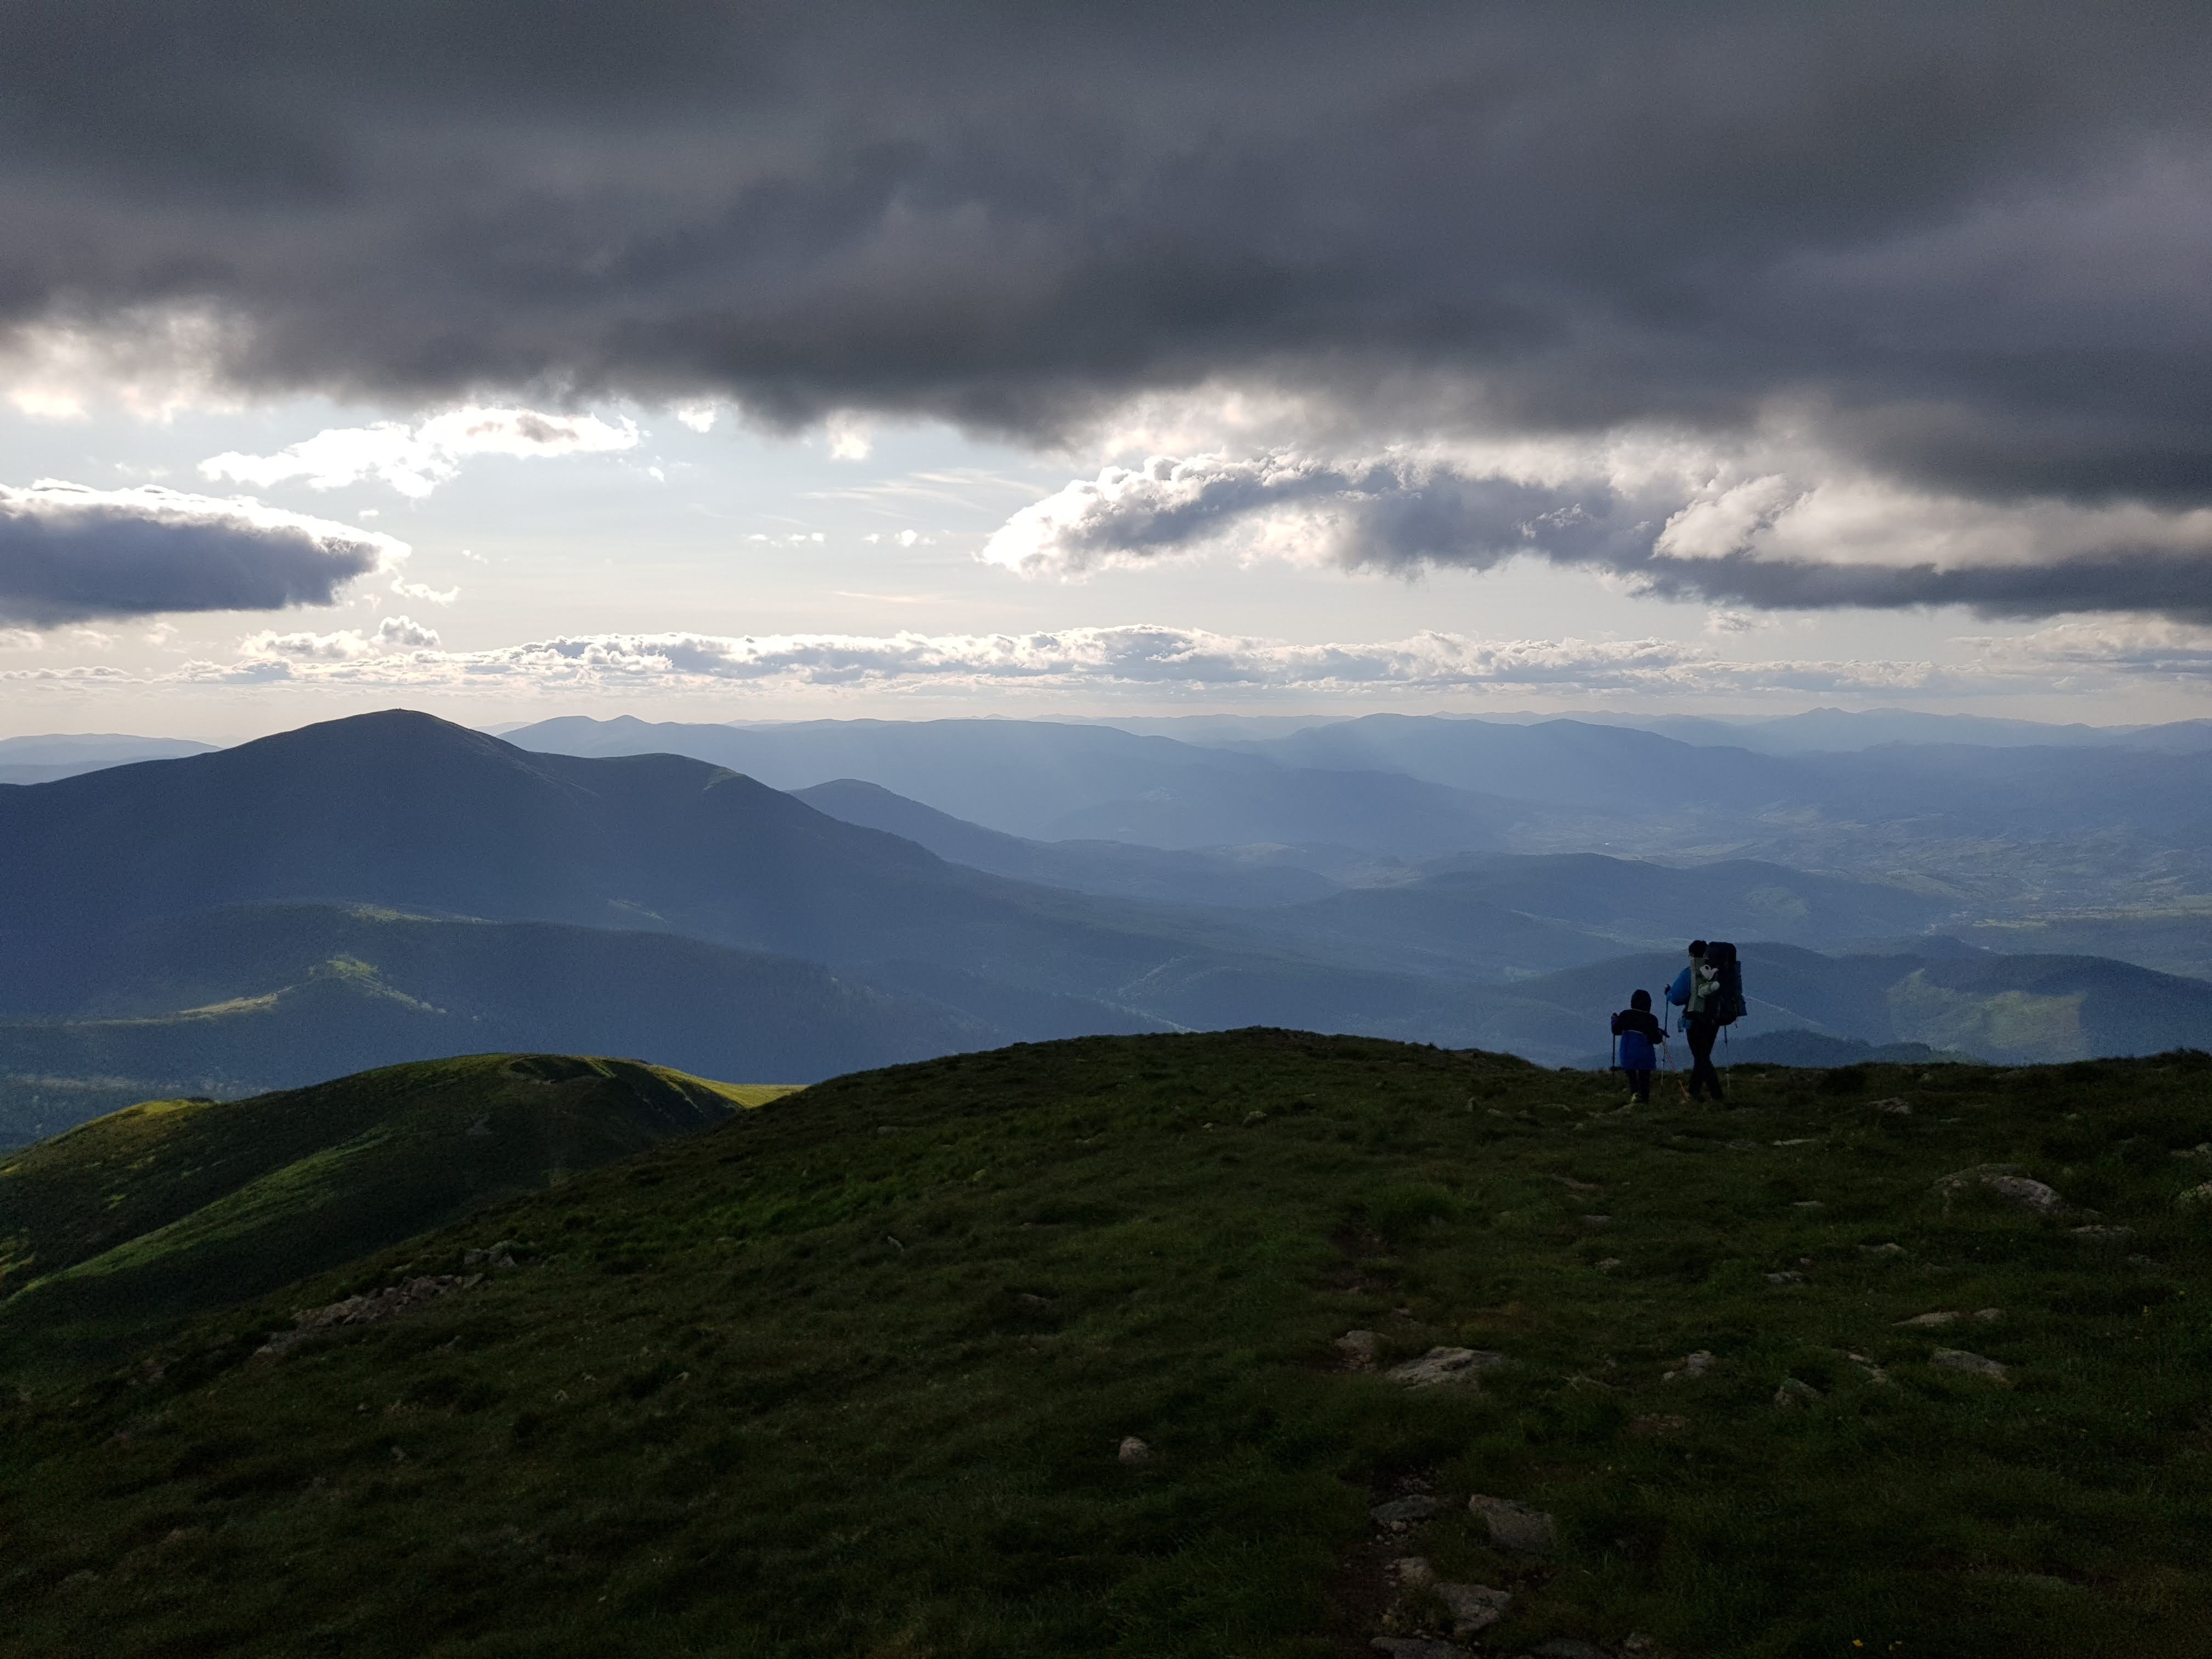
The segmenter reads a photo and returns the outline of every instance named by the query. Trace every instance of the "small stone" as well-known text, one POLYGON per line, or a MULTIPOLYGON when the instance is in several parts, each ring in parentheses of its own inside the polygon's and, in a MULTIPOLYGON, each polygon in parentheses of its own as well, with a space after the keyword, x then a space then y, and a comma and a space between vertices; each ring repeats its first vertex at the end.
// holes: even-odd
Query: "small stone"
POLYGON ((1954 1322, 1962 1316, 1955 1311, 1939 1310, 1922 1314, 1895 1322, 1899 1328, 1935 1328, 1954 1322))
POLYGON ((1585 1224, 1592 1226, 1602 1226, 1609 1224, 1612 1218, 1609 1214, 1598 1213, 1584 1214, 1581 1218, 1585 1224))
POLYGON ((2115 1241, 2132 1237, 2132 1230, 2124 1226, 2100 1224, 2087 1224, 2071 1229, 2073 1235, 2086 1241, 2115 1241))
POLYGON ((1462 1639, 1476 1635, 1501 1620, 1512 1598, 1509 1593, 1480 1584, 1441 1583, 1435 1586, 1437 1594, 1444 1601, 1454 1619, 1454 1637, 1462 1639))
POLYGON ((1820 1391, 1803 1381, 1795 1377, 1786 1377, 1773 1395, 1773 1404, 1779 1407, 1794 1408, 1818 1403, 1822 1397, 1820 1391))
POLYGON ((2177 1206, 2186 1209, 2212 1207, 2212 1182, 2207 1182, 2185 1191, 2176 1200, 2177 1206))
POLYGON ((1469 1650, 1455 1644, 1437 1639, 1383 1636, 1372 1638, 1370 1647, 1395 1659, 1472 1659, 1469 1650))
POLYGON ((1243 1121, 1245 1126, 1252 1126, 1264 1121, 1267 1115, 1264 1109, 1255 1109, 1247 1115, 1243 1121))
POLYGON ((1354 1371, 1371 1371, 1374 1368, 1376 1349, 1379 1340, 1376 1333, 1354 1328, 1334 1340, 1334 1345, 1344 1356, 1344 1369, 1354 1371))
POLYGON ((1124 1465, 1141 1464, 1151 1461, 1154 1455, 1152 1449, 1146 1441, 1135 1436, 1127 1436, 1121 1442, 1117 1454, 1118 1461, 1124 1465))
POLYGON ((1607 1257, 1601 1260, 1595 1264, 1598 1271, 1609 1271, 1622 1266, 1621 1259, 1615 1257, 1607 1257))
POLYGON ((1886 1257, 1899 1256, 1905 1254, 1904 1247, 1893 1242, 1888 1242, 1875 1245, 1861 1245, 1857 1247, 1861 1253, 1868 1255, 1886 1257))
POLYGON ((1627 1433, 1641 1437, 1664 1437, 1686 1431, 1689 1425, 1687 1418, 1671 1414, 1646 1414, 1631 1419, 1626 1425, 1627 1433))
POLYGON ((1370 1518, 1378 1525, 1399 1532, 1427 1519, 1439 1508, 1439 1501, 1431 1495, 1414 1494, 1386 1502, 1370 1509, 1370 1518))
POLYGON ((1434 1583, 1434 1573, 1430 1562, 1425 1558, 1415 1556, 1398 1559, 1391 1564, 1391 1571, 1399 1583, 1405 1588, 1416 1589, 1428 1587, 1434 1583))
POLYGON ((1612 1659, 1612 1656, 1597 1645, 1575 1638, 1556 1638, 1547 1641, 1534 1650, 1539 1659, 1612 1659))
POLYGON ((1958 1370, 1999 1382, 2008 1380, 2008 1367, 2001 1362, 1966 1351, 1938 1348, 1931 1356, 1931 1364, 1958 1370))
POLYGON ((1820 1200, 1801 1200, 1793 1202, 1791 1207, 1802 1211, 1815 1211, 1824 1209, 1826 1205, 1820 1200))
POLYGON ((1460 1385, 1480 1387, 1480 1372, 1505 1363, 1505 1356, 1499 1352, 1452 1347, 1434 1347, 1419 1358, 1400 1364, 1388 1373, 1389 1379, 1413 1387, 1460 1385))
POLYGON ((1775 1140, 1771 1144, 1777 1147, 1789 1147, 1815 1144, 1817 1138, 1812 1137, 1802 1137, 1775 1140))
POLYGON ((1746 1152, 1759 1150, 1758 1143, 1747 1139, 1736 1139, 1727 1142, 1727 1149, 1731 1151, 1746 1152))
POLYGON ((1869 1103, 1872 1110, 1889 1115, 1912 1115, 1912 1107, 1901 1098, 1892 1097, 1869 1103))
POLYGON ((1802 1272, 1793 1270, 1767 1273, 1765 1276, 1767 1283, 1778 1285, 1796 1285, 1805 1283, 1805 1277, 1802 1272))
POLYGON ((1024 1308, 1032 1310, 1043 1310, 1050 1308, 1052 1304, 1048 1298, 1033 1292, 1018 1292, 1016 1299, 1024 1308))
POLYGON ((1551 1514, 1509 1500, 1477 1494, 1469 1498, 1469 1510, 1483 1518, 1487 1525, 1492 1542, 1500 1548, 1546 1556, 1557 1552, 1556 1524, 1551 1514))
POLYGON ((1697 1351, 1687 1356, 1678 1369, 1668 1371, 1662 1378, 1662 1382, 1671 1382, 1680 1378, 1698 1379, 1706 1375, 1715 1362, 1713 1354, 1706 1351, 1697 1351))
POLYGON ((1993 1323, 2002 1321, 2004 1316, 2002 1309, 1991 1307, 1978 1310, 1971 1316, 1977 1321, 1987 1323, 1993 1323))

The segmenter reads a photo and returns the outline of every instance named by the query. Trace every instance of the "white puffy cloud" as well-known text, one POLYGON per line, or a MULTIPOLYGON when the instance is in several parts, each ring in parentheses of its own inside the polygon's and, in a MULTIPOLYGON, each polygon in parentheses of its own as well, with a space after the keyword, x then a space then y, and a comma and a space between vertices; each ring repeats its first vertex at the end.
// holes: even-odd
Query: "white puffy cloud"
POLYGON ((0 619, 46 628, 96 618, 223 610, 266 610, 331 603, 348 583, 366 574, 396 568, 410 552, 405 544, 378 532, 275 508, 248 498, 212 498, 149 485, 106 491, 45 478, 24 489, 0 485, 0 619))
POLYGON ((2155 618, 2130 618, 2059 624, 2023 635, 1965 641, 1993 671, 2045 672, 2068 675, 2115 675, 2201 684, 2212 678, 2212 629, 2155 618))
POLYGON ((383 618, 374 633, 342 629, 328 633, 261 631, 240 640, 238 649, 246 659, 276 659, 308 663, 337 663, 356 662, 401 651, 434 650, 441 644, 438 631, 403 616, 383 618))
POLYGON ((861 461, 871 458, 876 422, 857 412, 842 411, 828 419, 825 430, 830 459, 838 460, 861 461))
POLYGON ((855 635, 824 634, 728 636, 685 633, 570 635, 471 653, 441 651, 433 631, 397 617, 374 632, 258 634, 243 641, 238 662, 186 664, 164 682, 252 684, 275 679, 403 690, 529 692, 792 691, 1066 693, 1100 696, 1237 696, 1285 690, 1352 696, 1412 693, 1629 691, 1681 696, 1791 690, 1815 693, 1965 691, 1973 684, 1929 662, 1734 661, 1705 647, 1664 641, 1484 641, 1439 631, 1381 642, 1302 644, 1167 626, 1082 628, 1004 634, 855 635))
POLYGON ((631 419, 613 425, 592 416, 550 415, 526 409, 468 406, 416 422, 379 422, 365 427, 330 428, 270 456, 228 452, 200 463, 204 476, 264 486, 300 480, 313 489, 327 489, 370 480, 384 482, 404 497, 422 498, 457 474, 465 459, 481 455, 540 458, 629 450, 638 446, 641 434, 631 419))

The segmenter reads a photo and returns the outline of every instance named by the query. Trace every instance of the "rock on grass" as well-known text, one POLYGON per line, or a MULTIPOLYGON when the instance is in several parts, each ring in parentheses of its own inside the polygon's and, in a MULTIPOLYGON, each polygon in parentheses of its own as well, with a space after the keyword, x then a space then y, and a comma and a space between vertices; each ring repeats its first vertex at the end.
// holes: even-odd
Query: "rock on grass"
POLYGON ((1938 1348, 1931 1356, 1930 1363, 1940 1367, 1960 1371, 1999 1382, 2008 1381, 2008 1367, 2002 1362, 1966 1351, 1938 1348))
POLYGON ((1511 1500, 1477 1494, 1469 1498, 1469 1510, 1486 1522, 1492 1544, 1503 1549, 1547 1556, 1557 1553, 1557 1526, 1552 1515, 1511 1500))
POLYGON ((1390 1380, 1412 1387, 1449 1385, 1480 1386, 1480 1372, 1505 1363, 1505 1356, 1499 1352, 1452 1347, 1434 1347, 1421 1358, 1397 1365, 1387 1374, 1390 1380))
POLYGON ((2061 1215, 2071 1212, 2071 1208, 2051 1186, 2019 1174, 2020 1166, 2009 1164, 1984 1164, 1947 1176, 1936 1184, 1947 1199, 1968 1188, 1978 1186, 2021 1209, 2040 1215, 2061 1215))

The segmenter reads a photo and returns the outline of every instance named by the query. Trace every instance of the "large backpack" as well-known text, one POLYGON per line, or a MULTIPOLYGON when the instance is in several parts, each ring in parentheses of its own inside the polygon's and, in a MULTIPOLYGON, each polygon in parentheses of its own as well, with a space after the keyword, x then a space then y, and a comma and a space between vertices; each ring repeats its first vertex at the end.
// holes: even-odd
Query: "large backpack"
POLYGON ((1736 947, 1730 942, 1709 941, 1706 947, 1705 960, 1716 971, 1718 981, 1704 1012, 1721 1025, 1729 1025, 1747 1013, 1741 971, 1736 947))

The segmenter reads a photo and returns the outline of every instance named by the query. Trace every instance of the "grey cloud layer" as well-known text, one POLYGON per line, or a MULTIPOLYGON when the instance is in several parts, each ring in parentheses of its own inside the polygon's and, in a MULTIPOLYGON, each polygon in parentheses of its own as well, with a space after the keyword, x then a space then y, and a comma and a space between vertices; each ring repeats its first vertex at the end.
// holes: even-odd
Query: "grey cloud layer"
POLYGON ((768 417, 799 421, 842 406, 932 413, 1029 437, 1051 436, 1132 392, 1243 378, 1304 389, 1350 419, 1449 429, 1599 430, 1640 422, 1736 429, 1785 401, 1837 451, 1894 474, 1988 495, 2212 496, 2212 136, 2201 72, 2212 56, 2212 15, 2200 5, 1984 3, 1487 5, 1022 7, 396 1, 372 9, 213 0, 181 9, 143 0, 0 3, 1 323, 94 321, 147 305, 210 309, 226 374, 247 386, 437 399, 541 385, 580 394, 733 395, 768 417))
POLYGON ((404 555, 404 546, 389 538, 257 505, 149 488, 104 492, 44 483, 27 489, 0 488, 0 620, 43 628, 85 620, 175 612, 276 609, 331 603, 344 585, 404 555))
POLYGON ((1355 568, 1486 569, 1517 556, 1613 574, 1657 596, 1779 609, 1968 607, 1987 617, 2033 617, 2076 611, 2140 611, 2212 623, 2212 513, 2067 509, 2045 502, 2006 507, 1901 495, 1877 483, 1839 507, 1830 486, 1800 486, 1771 476, 1698 493, 1649 483, 1632 492, 1595 477, 1539 483, 1475 472, 1443 459, 1386 457, 1341 461, 1276 453, 1251 457, 1156 458, 1139 469, 1109 468, 1019 511, 989 542, 988 558, 1033 574, 1068 574, 1196 551, 1226 543, 1355 568), (1940 547, 1944 556, 1911 557, 1920 545, 1940 547), (1844 557, 1850 539, 1876 544, 1844 557))

